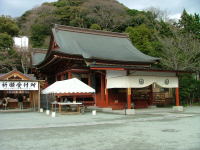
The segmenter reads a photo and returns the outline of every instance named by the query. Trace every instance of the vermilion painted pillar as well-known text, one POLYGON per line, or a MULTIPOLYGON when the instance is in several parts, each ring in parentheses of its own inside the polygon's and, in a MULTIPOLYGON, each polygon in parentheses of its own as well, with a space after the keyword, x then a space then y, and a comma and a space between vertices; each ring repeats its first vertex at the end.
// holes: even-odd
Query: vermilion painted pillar
POLYGON ((105 95, 105 90, 104 92, 105 88, 105 80, 103 74, 101 74, 101 101, 104 102, 104 97, 105 99, 104 95, 105 97, 104 93, 105 95))
POLYGON ((179 88, 176 88, 176 106, 180 106, 180 102, 179 93, 179 88))
POLYGON ((91 73, 89 73, 88 76, 88 85, 91 86, 92 86, 91 79, 91 73))
POLYGON ((127 91, 127 109, 131 109, 131 88, 128 88, 127 91))
POLYGON ((150 92, 149 95, 150 93, 149 98, 149 105, 152 105, 153 103, 153 85, 151 85, 149 86, 150 90, 150 92))
POLYGON ((61 74, 61 80, 65 80, 64 79, 65 74, 63 74, 65 73, 61 74))
POLYGON ((70 72, 68 72, 68 79, 71 79, 72 77, 72 73, 70 72))
POLYGON ((105 94, 106 102, 106 106, 108 106, 108 89, 106 88, 107 86, 107 80, 105 80, 105 94))

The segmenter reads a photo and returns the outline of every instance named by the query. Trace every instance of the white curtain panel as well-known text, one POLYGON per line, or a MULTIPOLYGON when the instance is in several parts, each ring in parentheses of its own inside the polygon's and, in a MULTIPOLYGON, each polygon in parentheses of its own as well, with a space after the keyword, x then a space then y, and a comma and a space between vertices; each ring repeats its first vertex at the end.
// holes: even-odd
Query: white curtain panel
POLYGON ((107 87, 108 89, 113 88, 143 88, 148 86, 154 83, 155 83, 164 88, 177 88, 178 86, 178 77, 170 77, 148 76, 118 76, 114 77, 108 77, 107 80, 107 87))

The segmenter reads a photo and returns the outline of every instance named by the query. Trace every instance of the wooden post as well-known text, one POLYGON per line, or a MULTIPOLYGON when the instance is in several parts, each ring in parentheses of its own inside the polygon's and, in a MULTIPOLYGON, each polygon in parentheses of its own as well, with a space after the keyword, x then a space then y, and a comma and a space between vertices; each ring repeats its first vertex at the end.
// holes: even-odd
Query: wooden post
POLYGON ((176 106, 180 106, 180 102, 179 93, 179 88, 176 88, 176 106))
POLYGON ((68 72, 68 79, 71 79, 72 77, 72 73, 70 72, 72 71, 68 72))
POLYGON ((150 92, 149 95, 150 93, 149 98, 149 105, 152 105, 153 103, 153 84, 149 86, 150 90, 150 92))
POLYGON ((127 109, 131 109, 131 88, 128 88, 127 91, 127 109))
POLYGON ((73 99, 73 102, 76 102, 76 97, 74 95, 73 99))
POLYGON ((57 74, 55 75, 56 81, 58 81, 58 75, 57 74))
POLYGON ((35 103, 36 97, 36 92, 33 92, 33 101, 34 111, 36 111, 36 101, 35 103))
POLYGON ((105 83, 103 74, 101 74, 101 101, 104 102, 104 98, 105 94, 104 96, 105 92, 105 83))
POLYGON ((40 111, 40 82, 38 82, 38 111, 40 111))
POLYGON ((95 103, 94 106, 96 106, 96 94, 93 94, 93 99, 95 103))
POLYGON ((108 105, 108 98, 109 100, 108 95, 108 89, 106 87, 105 92, 106 104, 107 107, 108 105))
POLYGON ((106 106, 108 106, 108 101, 109 99, 108 94, 107 83, 107 79, 105 79, 105 94, 106 106))
POLYGON ((88 76, 88 85, 91 86, 92 86, 91 81, 91 73, 89 73, 88 76))
POLYGON ((61 81, 65 79, 64 77, 65 75, 63 72, 61 75, 61 81))

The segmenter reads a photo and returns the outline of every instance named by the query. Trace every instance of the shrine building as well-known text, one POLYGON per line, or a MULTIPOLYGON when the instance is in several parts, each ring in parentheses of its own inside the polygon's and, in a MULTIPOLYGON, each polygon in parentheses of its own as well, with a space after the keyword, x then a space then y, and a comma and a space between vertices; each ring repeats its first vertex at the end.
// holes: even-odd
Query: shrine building
POLYGON ((33 54, 32 59, 37 60, 34 64, 34 70, 39 79, 47 80, 48 86, 56 81, 64 80, 73 78, 77 78, 90 86, 96 90, 95 98, 85 97, 83 101, 86 105, 96 105, 97 107, 110 108, 114 110, 127 108, 128 109, 147 108, 152 105, 161 106, 173 106, 171 105, 180 106, 178 77, 179 71, 170 71, 157 69, 153 69, 152 65, 159 62, 159 58, 152 57, 144 54, 132 45, 127 34, 96 30, 87 29, 60 25, 56 25, 52 30, 52 34, 49 48, 46 55, 37 53, 37 55, 33 54))

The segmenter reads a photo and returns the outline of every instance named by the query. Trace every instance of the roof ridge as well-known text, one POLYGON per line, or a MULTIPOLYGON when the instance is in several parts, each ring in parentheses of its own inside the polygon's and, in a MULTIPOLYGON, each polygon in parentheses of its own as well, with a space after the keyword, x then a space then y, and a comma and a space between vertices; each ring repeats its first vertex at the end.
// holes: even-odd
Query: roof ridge
POLYGON ((48 50, 49 49, 39 48, 32 48, 32 52, 35 53, 41 53, 46 54, 48 50))
POLYGON ((117 37, 124 38, 128 38, 128 35, 125 33, 114 32, 108 31, 96 30, 92 29, 84 28, 69 26, 55 24, 54 28, 60 30, 75 32, 90 34, 101 35, 106 36, 117 37))

